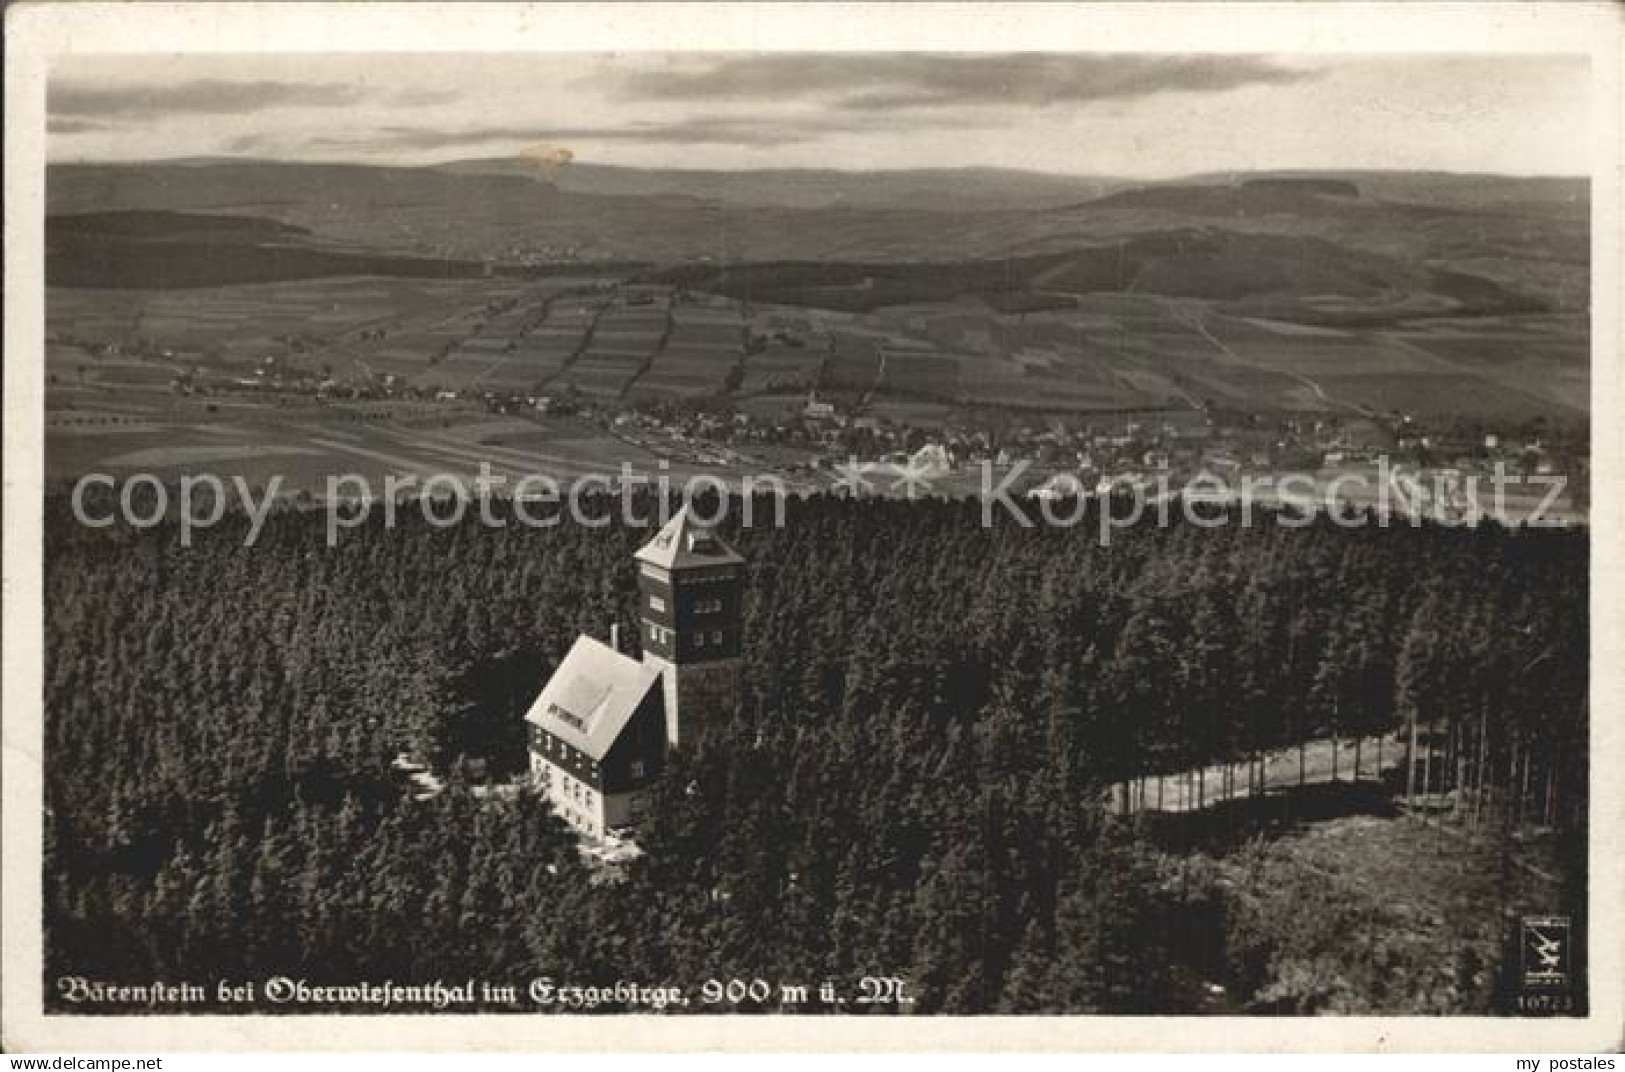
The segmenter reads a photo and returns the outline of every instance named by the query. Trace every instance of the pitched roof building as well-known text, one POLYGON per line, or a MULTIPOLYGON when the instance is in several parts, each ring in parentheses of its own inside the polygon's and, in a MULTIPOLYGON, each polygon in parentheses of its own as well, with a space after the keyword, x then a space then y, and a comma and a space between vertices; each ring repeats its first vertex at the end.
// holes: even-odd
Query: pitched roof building
POLYGON ((579 637, 527 714, 532 769, 556 812, 584 834, 597 838, 616 828, 630 826, 642 817, 646 790, 660 774, 667 746, 662 690, 658 686, 659 672, 588 636, 579 637))

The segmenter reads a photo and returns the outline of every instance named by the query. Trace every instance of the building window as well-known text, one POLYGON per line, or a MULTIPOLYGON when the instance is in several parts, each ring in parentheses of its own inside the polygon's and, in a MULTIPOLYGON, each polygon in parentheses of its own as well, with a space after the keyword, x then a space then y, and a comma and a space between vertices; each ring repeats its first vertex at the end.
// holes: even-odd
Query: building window
POLYGON ((631 764, 631 777, 636 778, 642 778, 645 774, 645 763, 641 760, 634 760, 631 764))
POLYGON ((712 642, 713 646, 721 646, 723 643, 723 633, 720 631, 713 631, 711 634, 712 642))

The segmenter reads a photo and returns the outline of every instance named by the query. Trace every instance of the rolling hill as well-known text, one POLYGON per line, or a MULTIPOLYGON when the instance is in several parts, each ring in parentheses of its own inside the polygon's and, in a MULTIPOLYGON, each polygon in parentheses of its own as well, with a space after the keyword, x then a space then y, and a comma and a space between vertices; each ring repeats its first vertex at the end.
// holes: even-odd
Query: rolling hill
POLYGON ((1482 278, 1411 264, 1317 239, 1203 228, 1155 232, 1066 252, 1027 257, 940 263, 775 262, 720 267, 692 265, 656 271, 647 278, 746 300, 866 312, 890 306, 979 298, 1003 310, 1072 307, 1072 295, 1118 293, 1213 301, 1237 312, 1283 316, 1305 323, 1348 326, 1427 316, 1503 315, 1547 311, 1546 305, 1482 278))
MULTIPOLYGON (((929 209, 954 212, 1047 209, 1091 199, 1129 184, 1129 180, 1046 174, 999 168, 915 169, 880 172, 858 172, 827 169, 774 169, 739 171, 634 168, 576 163, 559 169, 552 181, 559 189, 576 193, 631 197, 685 197, 739 205, 808 209, 929 209)), ((510 157, 453 161, 435 168, 453 174, 517 176, 535 180, 536 170, 532 163, 510 157)))
MULTIPOLYGON (((1000 398, 1037 406, 1066 397, 1086 408, 1137 398, 1294 408, 1584 411, 1588 396, 1589 213, 1583 181, 1378 173, 1273 173, 1134 185, 1003 172, 751 172, 738 175, 569 166, 549 185, 512 160, 412 168, 210 160, 142 164, 53 166, 48 172, 47 281, 55 288, 198 288, 349 276, 451 281, 566 274, 638 280, 708 300, 781 307, 861 320, 865 326, 835 347, 828 379, 920 397, 1000 398), (875 365, 878 337, 907 341, 875 365)), ((574 320, 525 341, 514 335, 500 344, 537 361, 583 349, 581 376, 609 359, 581 343, 574 320)), ((648 375, 723 382, 705 363, 709 349, 674 344, 648 375)), ((807 380, 800 354, 766 354, 745 379, 758 385, 807 380)), ((701 328, 686 327, 673 338, 709 338, 701 328)), ((496 359, 475 354, 463 362, 486 369, 496 359)))
POLYGON ((1253 176, 1229 182, 1184 182, 1112 187, 1115 180, 1073 179, 995 171, 867 173, 642 171, 571 164, 554 185, 537 180, 522 161, 473 162, 436 167, 202 161, 107 165, 55 164, 47 172, 50 214, 151 210, 270 217, 333 241, 386 252, 470 259, 626 261, 944 261, 1019 256, 1077 249, 1132 235, 1207 226, 1322 239, 1406 261, 1503 263, 1501 282, 1527 261, 1558 268, 1555 274, 1534 270, 1545 295, 1573 303, 1588 255, 1588 212, 1569 180, 1420 179, 1253 176), (1387 192, 1414 193, 1423 200, 1398 200, 1387 192))
POLYGON ((51 215, 46 224, 46 279, 49 286, 114 289, 179 289, 344 276, 374 276, 437 279, 476 278, 486 273, 479 262, 382 255, 363 250, 346 250, 323 246, 307 229, 260 217, 201 214, 158 210, 51 215))

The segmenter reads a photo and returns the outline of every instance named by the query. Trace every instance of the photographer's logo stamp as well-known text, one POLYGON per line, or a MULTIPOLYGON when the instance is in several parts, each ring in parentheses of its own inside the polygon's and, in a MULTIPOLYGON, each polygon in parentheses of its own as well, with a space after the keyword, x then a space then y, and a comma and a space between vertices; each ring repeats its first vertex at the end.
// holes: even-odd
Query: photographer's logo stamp
POLYGON ((1530 916, 1522 919, 1521 962, 1522 985, 1527 988, 1563 988, 1569 984, 1571 956, 1569 916, 1530 916))

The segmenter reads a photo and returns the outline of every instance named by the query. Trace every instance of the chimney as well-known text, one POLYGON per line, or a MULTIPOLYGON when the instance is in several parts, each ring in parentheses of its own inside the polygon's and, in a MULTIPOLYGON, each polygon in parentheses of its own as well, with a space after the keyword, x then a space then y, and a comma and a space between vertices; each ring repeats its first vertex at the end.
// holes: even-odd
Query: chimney
POLYGON ((620 653, 620 626, 619 622, 612 622, 610 629, 610 645, 613 650, 620 653))

